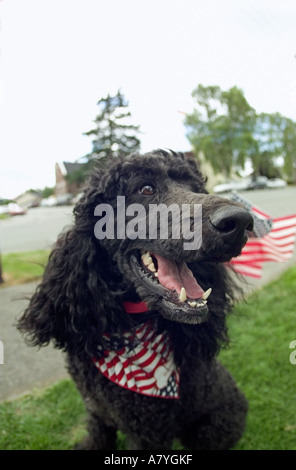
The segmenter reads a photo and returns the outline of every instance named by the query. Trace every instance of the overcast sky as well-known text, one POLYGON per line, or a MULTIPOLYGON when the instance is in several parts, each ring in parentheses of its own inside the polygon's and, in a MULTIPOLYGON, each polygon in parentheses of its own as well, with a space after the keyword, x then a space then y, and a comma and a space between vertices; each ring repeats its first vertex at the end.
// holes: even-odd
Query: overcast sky
POLYGON ((296 121, 296 0, 58 0, 0 0, 1 31, 0 40, 0 197, 15 197, 27 189, 53 186, 55 182, 54 164, 58 161, 74 161, 91 150, 91 138, 81 135, 92 128, 92 122, 98 112, 96 102, 108 93, 116 93, 119 87, 130 104, 133 123, 141 126, 142 152, 162 147, 185 151, 190 149, 183 124, 183 112, 191 112, 193 108, 191 93, 200 82, 206 86, 215 84, 226 90, 235 85, 243 90, 248 101, 259 112, 278 112, 296 121))

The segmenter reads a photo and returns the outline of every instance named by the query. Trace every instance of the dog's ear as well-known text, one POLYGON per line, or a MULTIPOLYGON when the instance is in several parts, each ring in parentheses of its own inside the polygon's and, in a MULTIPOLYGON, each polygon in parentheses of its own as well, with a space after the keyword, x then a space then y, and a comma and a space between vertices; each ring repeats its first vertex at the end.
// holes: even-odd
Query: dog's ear
POLYGON ((67 349, 72 348, 75 342, 79 345, 83 329, 88 327, 96 329, 98 339, 104 327, 104 316, 99 314, 101 309, 103 284, 102 272, 103 254, 100 248, 94 246, 92 237, 80 236, 73 229, 58 239, 55 249, 51 253, 43 278, 18 324, 18 328, 23 332, 27 333, 29 341, 34 345, 47 345, 52 338, 57 347, 67 349))
POLYGON ((74 211, 76 219, 74 227, 66 233, 60 236, 51 254, 42 280, 23 315, 18 323, 19 330, 26 334, 28 341, 33 345, 47 345, 52 339, 55 346, 64 350, 81 352, 86 351, 93 354, 101 340, 104 332, 116 332, 121 324, 120 319, 124 312, 120 300, 109 292, 115 282, 119 282, 114 273, 114 268, 107 252, 96 238, 94 232, 95 219, 94 214, 94 209, 100 198, 97 191, 92 196, 84 197, 74 211))

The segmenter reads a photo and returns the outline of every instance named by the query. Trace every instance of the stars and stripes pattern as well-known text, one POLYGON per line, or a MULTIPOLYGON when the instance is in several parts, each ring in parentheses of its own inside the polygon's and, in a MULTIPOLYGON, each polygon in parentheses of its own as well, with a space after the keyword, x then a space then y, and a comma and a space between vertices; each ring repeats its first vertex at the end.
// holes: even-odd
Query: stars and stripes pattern
POLYGON ((255 278, 260 278, 262 274, 262 269, 263 263, 269 261, 280 262, 284 262, 291 258, 294 249, 296 229, 296 215, 273 218, 256 206, 253 205, 237 193, 233 193, 230 199, 242 204, 248 210, 252 213, 254 220, 254 228, 249 237, 248 241, 244 247, 240 256, 232 259, 230 263, 238 273, 255 278))
POLYGON ((92 359, 95 365, 105 377, 122 387, 142 394, 156 397, 169 398, 179 398, 179 385, 180 377, 179 370, 174 362, 172 345, 168 333, 165 331, 159 333, 153 320, 149 320, 131 331, 124 333, 124 345, 118 348, 118 345, 106 335, 104 338, 107 343, 107 348, 99 347, 97 357, 92 359))

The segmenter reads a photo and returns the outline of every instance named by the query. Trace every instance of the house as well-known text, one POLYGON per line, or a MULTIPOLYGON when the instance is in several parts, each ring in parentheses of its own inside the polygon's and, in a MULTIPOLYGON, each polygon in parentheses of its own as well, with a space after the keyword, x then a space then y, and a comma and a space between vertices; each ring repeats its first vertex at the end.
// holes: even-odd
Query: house
POLYGON ((56 181, 55 190, 55 194, 56 198, 64 197, 69 194, 74 195, 78 194, 82 186, 77 183, 69 181, 69 176, 72 173, 81 170, 82 164, 75 162, 67 162, 63 161, 65 162, 56 163, 55 168, 56 181))
MULTIPOLYGON (((225 176, 221 173, 216 173, 213 168, 210 162, 206 160, 204 153, 201 151, 199 152, 197 158, 195 152, 191 151, 186 151, 188 152, 184 152, 187 157, 197 161, 199 165, 201 173, 207 177, 206 186, 207 190, 211 192, 216 185, 225 182, 225 176)), ((240 181, 241 179, 235 171, 232 171, 230 177, 233 181, 240 181)))
POLYGON ((223 181, 223 176, 220 174, 216 175, 210 163, 206 160, 204 155, 203 152, 199 152, 197 158, 196 155, 193 151, 186 151, 188 152, 184 152, 185 156, 190 159, 190 158, 198 162, 201 172, 204 176, 205 174, 207 178, 207 183, 206 185, 208 190, 212 189, 214 185, 221 181, 223 181))
POLYGON ((38 207, 41 201, 42 197, 42 196, 41 192, 34 190, 29 190, 15 198, 15 202, 25 209, 27 209, 33 207, 38 207))

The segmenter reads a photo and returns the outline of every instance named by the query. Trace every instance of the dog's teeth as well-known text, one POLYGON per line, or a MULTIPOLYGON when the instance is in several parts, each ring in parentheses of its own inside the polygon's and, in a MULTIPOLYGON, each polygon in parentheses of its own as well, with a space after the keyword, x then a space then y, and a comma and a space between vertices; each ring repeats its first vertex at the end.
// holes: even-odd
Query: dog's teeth
POLYGON ((149 266, 149 265, 154 262, 153 261, 151 257, 149 252, 145 252, 147 253, 142 254, 141 258, 145 266, 149 266))
POLYGON ((191 307, 195 307, 197 304, 197 302, 195 301, 188 301, 188 303, 191 307))
POLYGON ((207 299, 210 295, 212 291, 212 288, 209 288, 208 290, 203 293, 202 298, 202 299, 206 301, 207 299))
POLYGON ((156 272, 156 269, 154 264, 152 260, 151 258, 151 260, 152 262, 148 265, 148 269, 153 272, 156 272))
POLYGON ((179 297, 179 299, 182 303, 183 302, 185 301, 187 297, 186 296, 186 291, 184 287, 182 287, 181 290, 179 297))

